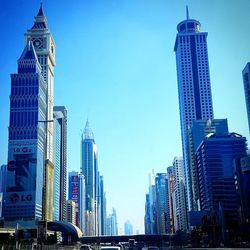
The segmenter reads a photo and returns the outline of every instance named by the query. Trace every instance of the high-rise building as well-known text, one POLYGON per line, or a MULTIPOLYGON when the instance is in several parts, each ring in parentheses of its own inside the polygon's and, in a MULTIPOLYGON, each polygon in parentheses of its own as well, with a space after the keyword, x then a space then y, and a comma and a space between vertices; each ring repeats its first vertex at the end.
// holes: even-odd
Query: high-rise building
POLYGON ((191 127, 193 120, 201 120, 213 119, 213 112, 209 69, 207 45, 207 33, 200 30, 201 25, 199 21, 189 18, 188 9, 187 10, 187 15, 186 19, 178 24, 177 28, 178 32, 175 43, 174 50, 176 54, 177 76, 178 82, 179 105, 181 126, 182 144, 183 155, 185 174, 185 184, 187 188, 188 206, 188 210, 194 210, 194 202, 192 190, 192 182, 189 163, 188 140, 188 128, 191 127))
POLYGON ((104 183, 103 176, 100 176, 100 224, 101 228, 100 235, 105 235, 106 223, 106 201, 104 189, 104 183))
POLYGON ((68 173, 68 200, 70 200, 74 201, 75 205, 76 222, 75 225, 77 225, 79 228, 79 199, 80 195, 79 184, 79 173, 75 171, 72 171, 68 173))
POLYGON ((75 225, 77 225, 85 235, 86 232, 86 219, 85 221, 86 213, 86 209, 85 207, 86 203, 85 182, 85 178, 82 174, 75 171, 72 171, 68 173, 68 200, 71 200, 75 202, 75 207, 76 221, 75 225))
POLYGON ((54 161, 53 159, 54 165, 54 179, 55 177, 54 188, 55 193, 54 195, 56 200, 54 202, 55 209, 59 215, 59 220, 66 220, 66 196, 67 162, 67 109, 63 106, 54 106, 54 139, 53 137, 54 145, 54 161), (59 183, 57 187, 55 183, 59 183))
POLYGON ((157 234, 169 234, 170 232, 170 212, 169 203, 168 184, 167 173, 157 173, 156 176, 155 180, 156 194, 156 216, 157 234))
POLYGON ((78 176, 79 187, 79 191, 78 208, 78 226, 84 234, 85 236, 86 232, 86 201, 85 184, 85 177, 80 173, 78 176))
MULTIPOLYGON (((47 85, 46 94, 47 111, 43 121, 52 121, 53 119, 54 92, 54 77, 55 55, 55 43, 48 27, 47 19, 44 15, 42 5, 41 5, 39 10, 37 16, 35 16, 35 21, 31 29, 27 30, 25 36, 27 41, 32 41, 34 46, 39 63, 41 67, 41 73, 47 85)), ((46 125, 46 129, 47 133, 46 137, 47 143, 47 148, 46 159, 53 163, 53 123, 47 122, 46 125)))
POLYGON ((66 212, 67 210, 66 217, 66 221, 71 223, 75 225, 77 225, 76 222, 77 219, 75 218, 77 217, 76 214, 76 204, 75 202, 71 200, 67 200, 66 202, 67 206, 66 212))
POLYGON ((97 183, 98 179, 97 153, 97 149, 94 138, 93 133, 90 128, 88 120, 87 120, 82 138, 81 145, 81 160, 82 158, 81 167, 81 173, 85 176, 86 207, 85 205, 86 211, 86 235, 90 236, 98 234, 96 225, 98 213, 97 212, 97 205, 99 198, 97 192, 97 187, 100 183, 97 183))
POLYGON ((175 232, 178 230, 187 231, 188 226, 187 219, 187 215, 186 192, 184 182, 184 181, 183 161, 182 157, 175 157, 173 161, 173 165, 174 185, 173 199, 174 217, 174 226, 175 232))
POLYGON ((6 185, 7 169, 7 165, 2 165, 0 168, 0 217, 2 217, 2 211, 3 203, 3 199, 4 189, 6 185))
POLYGON ((146 194, 145 213, 144 228, 145 226, 145 234, 157 234, 157 228, 156 209, 156 194, 155 177, 154 170, 151 171, 153 172, 149 174, 149 190, 148 194, 146 194))
POLYGON ((197 164, 195 154, 198 147, 204 138, 211 133, 223 134, 227 134, 228 132, 228 128, 227 119, 211 119, 207 120, 194 120, 191 127, 189 127, 188 132, 188 143, 189 161, 190 173, 192 193, 193 195, 193 205, 194 211, 199 211, 200 209, 199 198, 199 188, 198 183, 197 168, 197 164))
POLYGON ((169 212, 170 224, 169 222, 170 228, 170 234, 173 234, 174 232, 174 213, 173 200, 174 186, 174 182, 173 167, 171 166, 167 168, 168 182, 168 190, 169 208, 169 212))
POLYGON ((53 219, 53 203, 54 195, 51 189, 53 188, 51 182, 54 177, 53 154, 54 143, 53 142, 53 116, 54 94, 54 77, 55 55, 55 44, 52 36, 48 26, 47 20, 43 12, 42 3, 34 22, 33 26, 27 31, 25 35, 26 41, 32 41, 34 46, 39 63, 41 67, 41 73, 47 85, 45 96, 45 101, 47 105, 45 117, 41 121, 44 125, 46 132, 46 142, 45 160, 44 177, 43 206, 43 218, 49 220, 53 219))
MULTIPOLYGON (((19 220, 22 225, 26 222, 31 225, 35 223, 35 219, 41 219, 43 206, 43 188, 44 177, 43 172, 44 168, 45 146, 46 139, 45 133, 44 124, 37 122, 40 120, 46 120, 46 113, 47 107, 46 100, 47 86, 41 73, 41 68, 34 48, 32 43, 29 40, 18 62, 18 73, 11 75, 10 113, 9 130, 8 158, 7 171, 7 176, 4 194, 3 216, 6 221, 15 224, 19 220)), ((53 185, 50 190, 53 195, 53 185)))
POLYGON ((111 214, 107 216, 107 223, 106 234, 112 236, 117 236, 118 234, 118 229, 117 218, 116 211, 113 207, 112 209, 112 213, 111 214))
POLYGON ((234 170, 235 161, 245 157, 247 148, 246 143, 246 138, 234 133, 220 135, 215 133, 207 136, 199 146, 196 154, 200 196, 200 202, 201 210, 213 211, 218 210, 221 205, 223 207, 226 223, 233 220, 237 221, 237 194, 234 181, 234 177, 235 169, 234 170))
POLYGON ((133 226, 129 220, 127 220, 124 224, 124 234, 127 235, 133 235, 133 226))
POLYGON ((246 105, 248 121, 249 131, 250 133, 250 62, 248 62, 245 67, 242 73, 243 77, 244 88, 245 96, 246 105))

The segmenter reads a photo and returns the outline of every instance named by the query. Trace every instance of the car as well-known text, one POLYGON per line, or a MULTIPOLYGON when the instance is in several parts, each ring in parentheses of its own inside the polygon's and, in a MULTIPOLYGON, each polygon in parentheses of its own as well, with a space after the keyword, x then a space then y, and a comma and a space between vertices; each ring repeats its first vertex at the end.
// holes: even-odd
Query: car
POLYGON ((92 250, 91 246, 89 245, 81 245, 80 250, 92 250))
POLYGON ((156 246, 146 246, 148 247, 143 247, 142 250, 158 250, 160 249, 156 246))
POLYGON ((98 249, 100 250, 121 250, 121 247, 117 246, 103 246, 98 249))

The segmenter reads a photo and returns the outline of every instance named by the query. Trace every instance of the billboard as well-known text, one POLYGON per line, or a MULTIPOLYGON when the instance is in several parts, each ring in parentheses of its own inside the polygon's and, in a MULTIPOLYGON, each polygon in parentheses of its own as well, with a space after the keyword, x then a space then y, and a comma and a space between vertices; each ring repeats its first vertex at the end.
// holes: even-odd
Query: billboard
POLYGON ((20 140, 16 141, 10 141, 9 146, 8 160, 7 169, 6 194, 6 203, 28 203, 33 201, 36 188, 36 180, 37 158, 37 148, 36 150, 37 145, 36 140, 20 140))
POLYGON ((71 200, 75 201, 78 205, 79 192, 78 179, 78 175, 75 175, 71 177, 71 193, 72 195, 71 200))

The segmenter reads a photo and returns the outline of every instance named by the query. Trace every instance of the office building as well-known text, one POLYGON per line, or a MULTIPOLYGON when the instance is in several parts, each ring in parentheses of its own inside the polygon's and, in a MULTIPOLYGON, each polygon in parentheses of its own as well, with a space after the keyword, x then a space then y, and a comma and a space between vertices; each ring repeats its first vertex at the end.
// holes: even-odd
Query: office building
POLYGON ((45 116, 43 120, 45 131, 46 129, 46 147, 45 156, 44 181, 43 204, 44 202, 43 211, 43 218, 47 220, 53 220, 53 203, 54 195, 51 191, 52 186, 50 181, 53 180, 54 171, 53 160, 54 160, 53 153, 54 146, 53 139, 53 116, 54 94, 54 77, 55 55, 55 43, 52 36, 48 26, 47 20, 43 12, 42 3, 40 8, 35 18, 34 24, 25 34, 26 41, 30 41, 33 43, 38 60, 41 67, 41 73, 47 86, 45 95, 47 99, 45 99, 47 107, 45 116))
POLYGON ((63 106, 54 106, 53 110, 54 116, 54 139, 53 137, 54 145, 54 170, 55 174, 54 189, 55 192, 54 197, 55 215, 56 213, 59 220, 66 220, 66 196, 67 162, 67 109, 63 106))
POLYGON ((118 227, 116 211, 113 207, 112 209, 112 213, 111 214, 107 216, 107 223, 106 234, 110 236, 117 236, 118 234, 118 227))
MULTIPOLYGON (((211 133, 224 134, 228 134, 228 128, 227 119, 211 119, 207 120, 194 120, 191 127, 189 127, 188 132, 188 142, 189 162, 190 172, 192 195, 193 193, 193 203, 194 211, 200 211, 199 194, 198 178, 197 173, 197 167, 195 154, 198 147, 204 138, 211 133)), ((192 225, 191 221, 190 222, 192 225)))
POLYGON ((128 219, 124 224, 124 234, 127 235, 133 235, 133 226, 128 219))
POLYGON ((66 221, 71 223, 75 225, 77 225, 76 220, 77 222, 76 209, 76 204, 75 202, 71 200, 67 200, 66 202, 67 206, 66 212, 67 210, 66 217, 66 221))
POLYGON ((169 214, 170 224, 169 222, 170 228, 170 234, 173 234, 174 232, 174 211, 173 202, 174 184, 174 180, 173 167, 171 166, 167 168, 167 172, 168 186, 168 191, 169 209, 169 214))
POLYGON ((74 201, 75 205, 75 211, 76 219, 75 226, 76 224, 79 228, 79 199, 80 195, 79 184, 79 173, 75 171, 72 171, 68 173, 68 200, 74 201))
POLYGON ((173 161, 173 166, 174 186, 174 191, 172 196, 173 200, 174 220, 174 231, 181 230, 185 232, 186 232, 188 228, 187 213, 187 212, 186 191, 184 183, 183 158, 181 157, 175 157, 173 161))
POLYGON ((99 185, 98 180, 97 152, 97 146, 96 146, 92 130, 90 128, 88 120, 87 120, 82 138, 81 145, 81 160, 82 158, 81 167, 81 174, 83 174, 85 178, 86 206, 85 205, 86 211, 86 235, 90 236, 97 235, 97 215, 98 217, 97 210, 97 201, 98 203, 97 186, 99 185))
POLYGON ((144 230, 146 235, 149 234, 151 234, 150 225, 150 207, 149 194, 146 194, 145 210, 144 223, 144 230))
POLYGON ((106 225, 106 199, 104 189, 104 183, 103 176, 100 176, 100 227, 101 225, 100 231, 100 235, 105 235, 106 225))
POLYGON ((201 32, 201 25, 199 21, 189 18, 188 8, 187 10, 187 15, 186 19, 178 24, 177 28, 178 32, 176 38, 174 49, 176 56, 178 86, 179 104, 181 129, 183 157, 185 174, 185 184, 187 188, 188 206, 188 210, 195 210, 192 189, 192 182, 189 163, 188 140, 188 128, 191 127, 193 121, 203 119, 201 120, 213 119, 213 112, 209 69, 207 45, 207 32, 201 32))
POLYGON ((237 194, 235 186, 235 179, 234 181, 235 170, 234 166, 236 161, 246 156, 246 152, 247 148, 246 143, 246 138, 234 133, 220 135, 215 133, 207 136, 198 147, 196 155, 197 163, 198 176, 200 196, 200 206, 201 210, 214 211, 219 211, 221 207, 224 212, 225 222, 228 226, 232 221, 236 222, 238 218, 237 211, 238 207, 237 202, 237 194))
MULTIPOLYGON (((17 221, 20 221, 20 225, 25 224, 34 224, 36 219, 42 219, 43 199, 43 178, 44 162, 46 143, 45 128, 43 123, 37 122, 41 120, 46 120, 46 113, 47 107, 46 100, 47 86, 41 73, 41 68, 33 44, 29 41, 24 49, 22 54, 18 61, 18 73, 11 75, 10 113, 9 128, 8 159, 6 184, 4 193, 3 216, 6 222, 12 223, 16 225, 17 221)), ((53 186, 49 185, 50 190, 53 195, 53 186)))
POLYGON ((244 86, 245 97, 247 113, 248 121, 249 133, 250 131, 250 63, 248 62, 245 67, 242 73, 244 86))
POLYGON ((169 234, 170 232, 170 212, 169 203, 168 184, 167 173, 157 173, 156 176, 155 180, 156 194, 156 216, 157 234, 169 234))

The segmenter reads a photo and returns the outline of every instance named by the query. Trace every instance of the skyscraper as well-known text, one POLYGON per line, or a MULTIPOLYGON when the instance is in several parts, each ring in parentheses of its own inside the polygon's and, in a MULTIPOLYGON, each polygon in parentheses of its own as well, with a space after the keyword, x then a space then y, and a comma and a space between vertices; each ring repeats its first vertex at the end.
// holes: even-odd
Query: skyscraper
POLYGON ((183 161, 182 157, 175 157, 173 161, 173 165, 174 185, 173 199, 174 217, 174 227, 175 231, 180 230, 185 231, 183 232, 187 231, 188 226, 187 221, 186 198, 184 182, 183 161))
MULTIPOLYGON (((195 154, 198 147, 202 141, 208 134, 212 133, 223 134, 228 133, 228 128, 227 119, 215 119, 209 120, 211 119, 207 120, 194 120, 191 127, 189 127, 188 132, 188 142, 189 162, 190 172, 192 193, 193 195, 193 206, 195 211, 200 210, 199 197, 199 188, 198 183, 197 168, 197 164, 195 154)), ((190 219, 190 224, 191 222, 191 217, 190 219)))
POLYGON ((177 75, 178 81, 179 104, 181 128, 182 142, 183 155, 185 174, 185 184, 187 188, 188 206, 189 210, 194 210, 194 201, 193 199, 191 178, 189 162, 188 145, 188 129, 192 124, 192 120, 207 119, 213 119, 213 112, 211 91, 209 69, 207 45, 207 33, 200 30, 201 25, 199 21, 189 18, 188 8, 186 19, 178 24, 177 28, 178 32, 175 43, 174 50, 176 54, 177 75))
MULTIPOLYGON (((35 16, 35 21, 31 29, 29 29, 25 35, 27 41, 31 40, 34 46, 39 63, 41 66, 41 73, 47 85, 46 94, 47 111, 44 120, 49 121, 53 120, 54 91, 54 77, 55 55, 55 43, 48 27, 47 20, 43 12, 42 3, 38 12, 37 16, 35 16)), ((46 125, 47 129, 47 133, 46 137, 47 143, 47 148, 46 159, 53 163, 53 123, 47 123, 46 125)))
POLYGON ((41 73, 47 86, 45 96, 45 101, 47 105, 46 113, 45 117, 40 121, 44 123, 44 125, 46 132, 46 140, 45 163, 44 174, 43 211, 43 218, 48 220, 52 219, 51 215, 53 214, 53 202, 54 196, 52 190, 51 178, 52 180, 54 173, 53 158, 53 146, 54 148, 53 139, 53 116, 54 94, 54 77, 55 55, 55 44, 52 36, 48 26, 47 20, 43 12, 42 3, 38 12, 37 16, 35 16, 35 21, 31 29, 27 30, 25 35, 26 41, 32 41, 34 46, 39 63, 41 67, 41 73))
POLYGON ((101 228, 100 233, 101 235, 105 235, 106 225, 106 199, 104 189, 104 183, 103 176, 100 176, 100 195, 99 193, 100 197, 100 226, 101 228))
POLYGON ((173 200, 174 186, 174 182, 173 167, 171 166, 167 168, 168 182, 168 190, 169 208, 170 228, 170 234, 173 234, 174 232, 174 213, 173 200))
POLYGON ((168 184, 167 173, 157 173, 156 176, 155 180, 156 194, 156 218, 157 230, 157 234, 166 234, 170 233, 170 212, 169 203, 168 184))
POLYGON ((45 132, 44 125, 37 121, 46 119, 46 115, 47 105, 46 100, 47 86, 41 73, 41 67, 38 61, 37 56, 32 43, 29 40, 18 62, 18 73, 11 75, 10 113, 9 130, 8 159, 6 187, 5 185, 4 195, 3 216, 5 221, 16 224, 17 220, 31 225, 33 220, 42 218, 43 200, 43 178, 45 147, 45 132))
POLYGON ((68 173, 68 200, 74 201, 75 205, 75 209, 76 219, 75 226, 76 224, 79 228, 79 200, 80 196, 79 183, 79 173, 75 171, 72 171, 68 173))
POLYGON ((54 161, 55 177, 57 176, 56 180, 59 185, 60 186, 55 187, 55 191, 59 191, 59 196, 57 192, 57 194, 59 197, 59 220, 66 220, 66 190, 67 168, 67 109, 63 106, 54 106, 53 111, 54 109, 54 139, 53 137, 54 143, 54 161), (59 179, 57 175, 57 174, 59 174, 59 179))
POLYGON ((97 235, 96 227, 97 215, 98 217, 96 206, 98 197, 97 197, 97 189, 96 191, 97 185, 98 176, 97 155, 97 149, 94 138, 93 133, 90 128, 88 120, 87 120, 82 138, 81 145, 81 160, 82 158, 81 167, 81 173, 85 176, 86 206, 86 235, 97 235))
POLYGON ((131 224, 129 220, 127 220, 124 224, 124 234, 127 235, 132 235, 133 233, 133 225, 131 224))
POLYGON ((250 63, 248 62, 245 67, 242 73, 244 86, 245 97, 247 112, 248 121, 249 131, 250 133, 250 63))
POLYGON ((197 166, 199 179, 200 201, 201 210, 214 211, 218 211, 220 206, 222 205, 224 211, 224 215, 226 220, 226 224, 234 220, 236 222, 238 218, 237 194, 235 186, 234 174, 235 172, 234 165, 235 167, 235 161, 245 157, 247 148, 246 143, 246 138, 235 133, 225 134, 218 134, 214 133, 207 136, 198 147, 196 155, 197 159, 197 166))
POLYGON ((111 236, 115 236, 118 235, 118 228, 117 217, 115 208, 112 208, 112 212, 107 218, 107 222, 106 226, 107 224, 106 234, 111 236))

